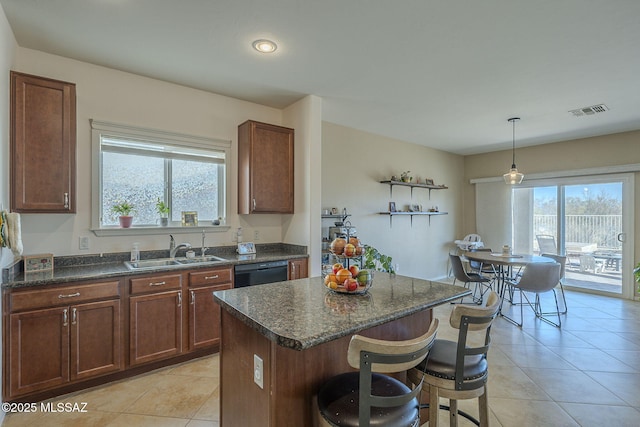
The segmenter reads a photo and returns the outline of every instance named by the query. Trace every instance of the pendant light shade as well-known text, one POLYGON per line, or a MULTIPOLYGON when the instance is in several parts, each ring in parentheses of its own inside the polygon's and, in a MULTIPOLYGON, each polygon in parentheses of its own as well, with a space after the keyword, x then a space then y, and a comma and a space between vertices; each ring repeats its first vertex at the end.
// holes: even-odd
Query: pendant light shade
POLYGON ((512 123, 513 130, 513 134, 512 157, 512 163, 510 171, 504 174, 503 177, 506 184, 514 185, 519 184, 523 181, 524 175, 525 174, 519 173, 515 163, 515 122, 521 119, 518 117, 514 117, 507 120, 512 123))

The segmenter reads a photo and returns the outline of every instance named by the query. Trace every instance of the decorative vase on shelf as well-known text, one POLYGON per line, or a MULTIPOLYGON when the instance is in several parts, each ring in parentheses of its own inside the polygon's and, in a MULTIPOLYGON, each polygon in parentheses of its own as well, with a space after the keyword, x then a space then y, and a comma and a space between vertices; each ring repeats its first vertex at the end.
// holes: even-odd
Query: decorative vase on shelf
POLYGON ((163 227, 167 227, 168 225, 168 218, 166 217, 160 217, 159 220, 160 226, 163 227))

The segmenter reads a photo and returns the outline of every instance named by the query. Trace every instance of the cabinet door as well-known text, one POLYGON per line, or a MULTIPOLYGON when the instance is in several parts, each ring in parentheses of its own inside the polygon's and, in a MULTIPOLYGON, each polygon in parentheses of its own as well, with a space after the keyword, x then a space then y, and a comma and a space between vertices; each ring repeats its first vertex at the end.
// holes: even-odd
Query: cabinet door
POLYGON ((182 291, 170 291, 159 293, 130 297, 130 365, 136 365, 173 356, 182 353, 182 291))
POLYGON ((10 381, 10 396, 14 397, 31 392, 46 389, 67 383, 69 379, 69 310, 66 306, 61 308, 35 310, 10 315, 9 371, 10 381))
POLYGON ((289 280, 293 280, 303 278, 308 278, 308 259, 300 259, 298 260, 289 260, 289 280))
POLYGON ((219 290, 232 289, 232 284, 228 284, 189 289, 189 342, 190 350, 206 347, 219 343, 220 339, 220 307, 214 300, 212 293, 219 290))
POLYGON ((70 375, 72 380, 100 375, 120 370, 122 365, 121 323, 120 300, 113 300, 77 305, 70 307, 70 318, 71 368, 70 375))
POLYGON ((259 213, 294 213, 294 130, 289 128, 251 121, 248 121, 239 126, 238 142, 239 146, 239 166, 238 171, 239 193, 238 214, 259 213))
POLYGON ((75 187, 76 107, 75 84, 11 72, 11 208, 17 212, 34 212, 75 213, 75 187))

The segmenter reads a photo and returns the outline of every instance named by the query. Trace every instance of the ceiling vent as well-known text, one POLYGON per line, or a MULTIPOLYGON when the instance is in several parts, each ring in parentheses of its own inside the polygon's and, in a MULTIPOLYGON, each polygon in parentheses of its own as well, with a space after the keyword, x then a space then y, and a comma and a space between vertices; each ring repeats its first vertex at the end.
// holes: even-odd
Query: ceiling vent
POLYGON ((607 106, 602 104, 595 105, 572 110, 568 111, 576 117, 593 115, 599 113, 605 112, 609 110, 607 106))

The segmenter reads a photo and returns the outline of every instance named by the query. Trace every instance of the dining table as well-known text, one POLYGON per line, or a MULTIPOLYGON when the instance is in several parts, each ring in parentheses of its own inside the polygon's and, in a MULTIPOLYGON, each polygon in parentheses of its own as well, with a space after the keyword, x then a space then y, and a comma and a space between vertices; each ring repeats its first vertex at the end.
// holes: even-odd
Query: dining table
POLYGON ((530 254, 515 254, 511 253, 507 254, 500 252, 478 251, 466 251, 463 256, 468 260, 479 262, 484 266, 491 265, 494 267, 496 284, 497 291, 501 298, 500 311, 501 312, 504 299, 504 295, 506 291, 506 283, 508 279, 514 279, 517 274, 514 274, 514 267, 526 267, 526 265, 533 263, 552 263, 556 262, 553 258, 530 254))

